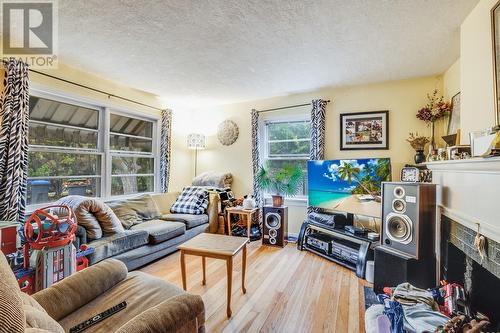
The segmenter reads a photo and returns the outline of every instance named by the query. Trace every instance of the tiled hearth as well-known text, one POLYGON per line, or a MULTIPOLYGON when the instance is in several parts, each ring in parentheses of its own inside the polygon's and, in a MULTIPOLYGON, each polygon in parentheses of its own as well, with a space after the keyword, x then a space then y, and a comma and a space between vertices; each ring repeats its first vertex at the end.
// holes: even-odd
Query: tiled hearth
POLYGON ((474 240, 476 232, 442 215, 441 224, 441 279, 462 284, 470 296, 471 305, 475 310, 485 314, 490 318, 495 327, 500 327, 500 314, 499 310, 500 298, 500 244, 490 239, 486 239, 486 255, 483 261, 474 246, 474 240))
MULTIPOLYGON (((442 227, 441 231, 442 239, 441 245, 446 244, 443 240, 451 242, 456 247, 463 252, 468 257, 473 260, 495 276, 500 279, 500 243, 488 238, 486 239, 485 256, 484 260, 481 260, 481 256, 474 246, 474 242, 476 234, 476 231, 470 229, 442 215, 442 227)), ((499 289, 500 287, 500 280, 499 281, 499 289)))

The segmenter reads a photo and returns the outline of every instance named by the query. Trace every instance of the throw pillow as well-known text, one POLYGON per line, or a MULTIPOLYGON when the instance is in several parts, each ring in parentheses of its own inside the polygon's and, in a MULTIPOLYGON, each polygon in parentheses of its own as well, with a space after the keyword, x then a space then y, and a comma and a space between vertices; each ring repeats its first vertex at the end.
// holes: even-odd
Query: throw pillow
POLYGON ((91 199, 83 202, 80 206, 78 210, 79 215, 85 215, 92 214, 97 220, 102 230, 105 235, 111 235, 125 231, 123 227, 120 220, 109 206, 103 202, 97 199, 91 199))
POLYGON ((122 224, 126 229, 130 229, 133 225, 157 218, 161 215, 151 195, 149 195, 143 195, 139 197, 109 202, 108 204, 120 220, 122 224))
MULTIPOLYGON (((58 200, 56 204, 69 206, 73 210, 78 224, 86 228, 88 239, 98 239, 102 237, 103 233, 106 235, 110 235, 125 231, 124 230, 119 218, 115 214, 110 207, 100 200, 95 198, 91 198, 80 196, 67 196, 58 200)), ((60 216, 62 212, 56 209, 52 212, 60 216)))
POLYGON ((203 188, 192 186, 183 189, 182 193, 177 197, 176 202, 172 205, 171 210, 172 213, 189 214, 199 215, 200 214, 204 214, 207 208, 209 203, 208 196, 208 191, 203 188))
MULTIPOLYGON (((71 195, 59 199, 54 205, 64 205, 69 206, 72 210, 76 218, 78 225, 83 226, 86 230, 88 239, 93 240, 102 238, 103 232, 99 223, 95 216, 88 213, 88 210, 81 211, 79 208, 85 201, 91 199, 83 196, 71 195)), ((61 217, 65 216, 67 210, 57 209, 51 209, 52 213, 57 215, 61 217)))

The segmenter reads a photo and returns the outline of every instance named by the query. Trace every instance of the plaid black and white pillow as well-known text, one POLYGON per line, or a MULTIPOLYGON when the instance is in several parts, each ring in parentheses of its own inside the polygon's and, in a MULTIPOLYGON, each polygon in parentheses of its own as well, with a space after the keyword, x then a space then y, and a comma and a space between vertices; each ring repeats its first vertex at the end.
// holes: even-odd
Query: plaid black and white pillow
POLYGON ((189 187, 185 187, 182 192, 177 198, 175 203, 172 206, 170 210, 172 213, 191 214, 197 215, 204 214, 208 206, 209 202, 209 195, 207 190, 200 187, 191 186, 189 187))

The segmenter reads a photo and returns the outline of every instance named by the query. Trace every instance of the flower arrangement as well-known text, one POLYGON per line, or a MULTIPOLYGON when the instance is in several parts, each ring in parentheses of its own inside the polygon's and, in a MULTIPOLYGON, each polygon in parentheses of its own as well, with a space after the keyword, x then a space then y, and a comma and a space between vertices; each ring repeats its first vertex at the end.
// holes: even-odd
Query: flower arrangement
POLYGON ((421 120, 422 120, 428 124, 433 123, 449 114, 452 109, 451 103, 445 102, 443 100, 443 96, 437 98, 437 90, 434 90, 432 95, 427 94, 428 102, 425 106, 417 111, 416 117, 421 120))
POLYGON ((429 150, 432 152, 435 150, 435 141, 434 137, 435 127, 435 122, 445 117, 451 112, 452 108, 451 103, 445 102, 443 96, 437 98, 438 91, 435 89, 432 95, 427 94, 428 103, 422 108, 418 110, 416 115, 417 119, 423 120, 427 125, 430 125, 431 129, 431 133, 429 150))
POLYGON ((409 138, 405 140, 408 141, 412 147, 414 149, 417 151, 421 150, 423 151, 425 147, 426 144, 430 142, 429 138, 428 138, 424 136, 418 136, 418 133, 414 133, 416 134, 409 132, 409 138))

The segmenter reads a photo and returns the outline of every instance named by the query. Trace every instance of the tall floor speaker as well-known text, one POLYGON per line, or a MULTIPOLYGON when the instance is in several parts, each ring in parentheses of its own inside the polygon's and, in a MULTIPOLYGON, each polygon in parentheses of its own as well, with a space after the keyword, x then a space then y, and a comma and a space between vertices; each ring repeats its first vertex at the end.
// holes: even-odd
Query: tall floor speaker
POLYGON ((288 207, 284 207, 264 206, 263 211, 263 236, 262 240, 263 244, 267 245, 284 246, 287 244, 288 230, 288 207))
POLYGON ((395 286, 403 282, 408 282, 420 288, 430 288, 436 285, 435 235, 436 221, 436 188, 435 184, 419 183, 391 183, 387 182, 382 185, 382 230, 381 245, 375 249, 375 265, 374 288, 376 292, 380 292, 384 286, 395 286))

